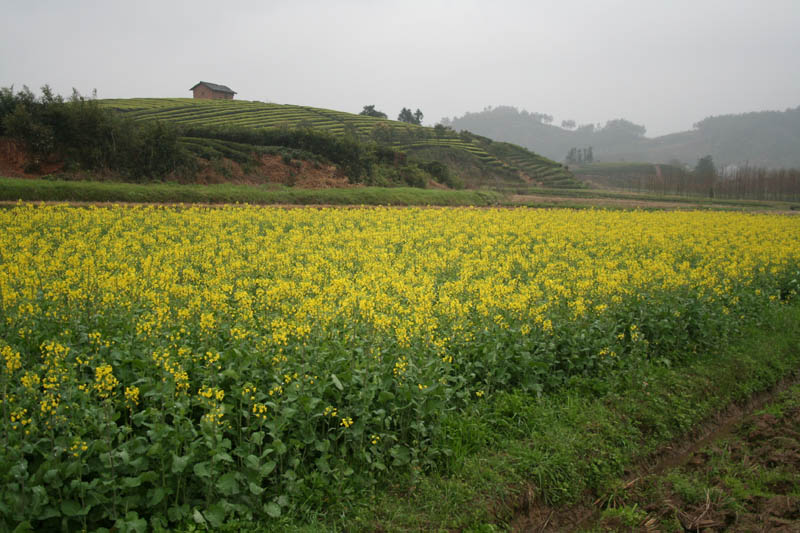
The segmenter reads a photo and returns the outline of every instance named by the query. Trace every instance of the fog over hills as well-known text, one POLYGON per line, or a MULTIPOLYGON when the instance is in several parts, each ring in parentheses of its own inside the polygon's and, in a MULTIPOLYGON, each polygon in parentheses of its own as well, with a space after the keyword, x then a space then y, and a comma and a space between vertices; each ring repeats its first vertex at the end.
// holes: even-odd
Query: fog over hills
POLYGON ((505 104, 592 124, 621 117, 646 126, 651 137, 688 129, 704 116, 797 106, 800 93, 800 69, 794 68, 800 48, 800 2, 794 0, 677 0, 646 2, 634 0, 486 1, 472 0, 407 0, 401 4, 385 0, 303 0, 292 2, 247 0, 175 2, 139 0, 133 10, 128 2, 38 0, 26 2, 5 1, 0 27, 0 87, 29 85, 35 91, 47 82, 59 94, 69 95, 73 87, 88 95, 97 87, 99 98, 188 97, 190 87, 202 80, 225 85, 237 92, 236 98, 354 112, 373 104, 394 120, 403 107, 424 112, 426 125, 492 104, 505 104))
POLYGON ((610 120, 601 125, 577 125, 571 120, 562 121, 560 126, 553 124, 552 116, 542 113, 533 113, 510 106, 500 106, 477 112, 469 112, 460 117, 444 119, 443 123, 457 130, 465 130, 496 139, 519 144, 561 162, 570 149, 592 147, 596 161, 643 161, 661 163, 678 161, 692 166, 701 157, 711 154, 718 165, 745 164, 775 168, 800 167, 800 106, 782 111, 765 111, 707 117, 695 124, 692 130, 655 137, 646 137, 646 127, 623 119, 610 120))

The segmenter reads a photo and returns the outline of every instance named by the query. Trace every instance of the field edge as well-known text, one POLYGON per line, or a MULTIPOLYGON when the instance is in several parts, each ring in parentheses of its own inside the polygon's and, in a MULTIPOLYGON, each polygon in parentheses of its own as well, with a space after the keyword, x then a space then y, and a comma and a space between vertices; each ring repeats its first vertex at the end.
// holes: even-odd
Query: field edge
POLYGON ((631 472, 652 467, 660 458, 685 445, 687 440, 698 439, 730 407, 745 404, 755 395, 769 392, 786 379, 794 379, 800 369, 800 306, 780 304, 760 327, 745 328, 736 340, 720 353, 708 354, 687 365, 669 368, 649 362, 625 376, 614 377, 606 388, 593 379, 574 384, 570 391, 540 398, 512 393, 501 394, 448 423, 469 452, 453 460, 462 464, 449 470, 407 477, 377 494, 333 505, 325 514, 305 517, 304 523, 257 524, 251 530, 243 523, 230 524, 231 530, 268 531, 460 531, 469 532, 574 530, 597 511, 597 501, 629 478, 631 472), (476 448, 476 438, 485 445, 476 448))
POLYGON ((272 188, 249 185, 183 185, 168 183, 136 184, 117 182, 73 181, 0 177, 0 201, 7 202, 90 202, 220 204, 243 203, 261 205, 382 205, 415 206, 435 205, 448 206, 483 206, 496 205, 503 199, 501 194, 489 191, 424 189, 405 187, 361 187, 310 189, 283 187, 272 188))

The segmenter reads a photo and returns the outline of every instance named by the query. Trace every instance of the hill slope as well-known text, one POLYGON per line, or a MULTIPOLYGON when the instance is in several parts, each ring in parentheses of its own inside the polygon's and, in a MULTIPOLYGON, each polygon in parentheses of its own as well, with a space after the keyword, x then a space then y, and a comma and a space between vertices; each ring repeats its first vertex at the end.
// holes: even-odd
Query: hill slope
MULTIPOLYGON (((191 131, 195 128, 216 128, 239 127, 255 129, 306 127, 339 136, 351 136, 363 142, 373 142, 405 152, 411 158, 425 162, 437 161, 445 164, 470 187, 488 186, 499 188, 515 185, 581 188, 581 183, 558 163, 518 146, 498 142, 465 132, 459 134, 447 128, 430 128, 395 121, 312 107, 244 101, 143 98, 100 100, 102 106, 116 110, 133 119, 143 121, 155 120, 175 123, 191 131)), ((196 138, 184 140, 190 149, 200 142, 196 138)))

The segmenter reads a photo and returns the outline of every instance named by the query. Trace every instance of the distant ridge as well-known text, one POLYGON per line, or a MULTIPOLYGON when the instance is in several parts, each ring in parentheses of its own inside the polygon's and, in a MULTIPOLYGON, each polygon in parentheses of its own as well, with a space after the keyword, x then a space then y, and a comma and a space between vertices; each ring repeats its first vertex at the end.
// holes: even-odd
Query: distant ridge
POLYGON ((646 128, 621 119, 610 121, 600 128, 590 124, 569 130, 542 121, 543 114, 525 112, 509 106, 501 106, 477 112, 471 112, 444 122, 456 130, 466 129, 478 134, 536 149, 540 153, 557 161, 563 161, 570 148, 593 147, 595 159, 603 162, 624 161, 644 161, 655 163, 678 161, 685 165, 693 166, 701 156, 710 155, 719 166, 746 164, 774 168, 799 168, 800 162, 800 106, 782 111, 765 111, 709 117, 698 122, 693 130, 651 138, 645 136, 646 128))

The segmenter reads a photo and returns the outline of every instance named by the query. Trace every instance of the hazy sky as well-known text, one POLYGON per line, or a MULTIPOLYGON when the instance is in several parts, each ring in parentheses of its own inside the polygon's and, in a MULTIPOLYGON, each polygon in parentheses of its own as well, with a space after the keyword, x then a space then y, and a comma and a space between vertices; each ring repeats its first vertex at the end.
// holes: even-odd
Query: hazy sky
POLYGON ((800 106, 800 0, 593 0, 521 1, 423 0, 387 1, 347 0, 175 1, 5 0, 0 21, 0 86, 28 84, 33 90, 48 82, 58 93, 69 95, 73 86, 85 94, 96 88, 100 97, 190 97, 189 88, 201 80, 229 85, 240 99, 299 104, 356 112, 369 103, 395 118, 402 106, 423 110, 426 124, 488 106, 511 105, 582 123, 622 118, 647 126, 649 136, 684 130, 708 115, 800 106))

